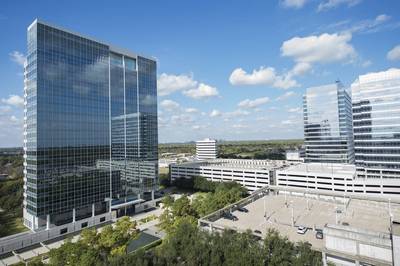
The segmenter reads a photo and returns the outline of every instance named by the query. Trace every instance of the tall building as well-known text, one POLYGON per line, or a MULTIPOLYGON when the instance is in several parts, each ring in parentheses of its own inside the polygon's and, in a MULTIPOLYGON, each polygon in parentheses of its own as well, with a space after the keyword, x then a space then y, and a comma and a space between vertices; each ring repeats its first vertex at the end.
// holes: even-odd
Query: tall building
POLYGON ((216 140, 215 140, 207 138, 203 140, 196 141, 196 158, 199 160, 209 160, 216 159, 217 157, 217 149, 216 140))
POLYGON ((122 208, 135 208, 135 204, 152 197, 158 182, 158 156, 156 63, 153 59, 141 56, 49 24, 36 20, 28 27, 27 35, 28 43, 24 93, 25 100, 24 121, 25 180, 24 193, 24 224, 32 230, 55 227, 101 216, 100 220, 89 220, 90 224, 102 222, 110 218, 112 210, 122 208))
POLYGON ((355 161, 359 177, 378 178, 382 177, 387 178, 400 178, 400 69, 390 69, 386 71, 361 75, 352 85, 353 110, 355 161))
POLYGON ((352 132, 352 120, 351 99, 349 93, 340 82, 322 86, 308 88, 303 98, 304 126, 304 133, 306 153, 305 160, 307 162, 341 163, 353 163, 354 159, 352 132))

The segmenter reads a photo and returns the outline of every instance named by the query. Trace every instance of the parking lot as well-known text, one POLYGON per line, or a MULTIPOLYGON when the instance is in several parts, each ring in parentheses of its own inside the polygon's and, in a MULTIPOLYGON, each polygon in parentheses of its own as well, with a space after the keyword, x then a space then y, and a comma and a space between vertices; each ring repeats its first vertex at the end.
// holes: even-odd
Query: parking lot
POLYGON ((326 224, 334 224, 336 223, 381 232, 389 232, 390 223, 389 208, 395 220, 400 218, 400 204, 390 204, 383 202, 375 202, 363 200, 344 198, 340 198, 335 201, 325 199, 309 198, 302 196, 295 196, 280 194, 278 195, 268 195, 246 205, 247 213, 236 210, 231 213, 238 218, 237 221, 225 218, 220 218, 213 223, 215 226, 226 227, 242 230, 249 229, 253 231, 258 230, 264 235, 270 227, 277 230, 281 233, 279 234, 286 236, 292 241, 307 241, 312 244, 315 249, 321 249, 324 245, 323 240, 316 238, 314 229, 323 229, 326 224), (298 226, 304 226, 308 228, 307 232, 303 235, 297 233, 298 226))

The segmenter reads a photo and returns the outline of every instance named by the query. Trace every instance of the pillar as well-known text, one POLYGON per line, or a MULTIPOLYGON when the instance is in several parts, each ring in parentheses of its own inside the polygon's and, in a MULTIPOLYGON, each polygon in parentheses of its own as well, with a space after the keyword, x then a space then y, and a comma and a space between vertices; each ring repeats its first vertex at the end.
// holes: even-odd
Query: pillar
POLYGON ((74 207, 73 210, 73 221, 71 222, 75 223, 76 221, 76 212, 74 207))
POLYGON ((47 214, 46 219, 46 230, 49 230, 50 228, 50 216, 51 215, 47 214))
POLYGON ((154 200, 154 190, 152 190, 151 193, 151 199, 154 200))
POLYGON ((92 204, 92 217, 96 216, 95 215, 95 204, 92 204))

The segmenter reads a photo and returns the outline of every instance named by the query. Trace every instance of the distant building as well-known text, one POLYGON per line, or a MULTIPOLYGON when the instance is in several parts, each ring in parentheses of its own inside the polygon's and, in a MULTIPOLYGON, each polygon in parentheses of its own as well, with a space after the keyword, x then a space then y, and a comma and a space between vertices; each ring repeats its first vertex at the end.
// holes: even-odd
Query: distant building
POLYGON ((285 156, 287 161, 296 162, 304 162, 305 150, 301 149, 297 149, 299 150, 290 150, 286 151, 285 156))
POLYGON ((400 69, 390 69, 386 71, 361 75, 352 85, 354 135, 355 161, 359 177, 374 178, 396 178, 400 181, 400 69))
POLYGON ((287 165, 287 161, 273 160, 257 160, 235 159, 218 159, 212 160, 191 162, 179 164, 171 164, 170 169, 171 180, 182 178, 189 178, 199 176, 204 177, 211 181, 220 182, 232 181, 241 184, 251 192, 263 187, 274 183, 274 170, 287 165))
POLYGON ((304 126, 304 132, 306 153, 305 158, 306 162, 343 163, 354 163, 354 156, 352 132, 352 114, 350 94, 343 86, 340 82, 322 86, 308 88, 303 98, 304 126))
POLYGON ((215 140, 207 138, 203 140, 196 141, 196 158, 199 160, 212 160, 217 158, 217 147, 216 140, 215 140))

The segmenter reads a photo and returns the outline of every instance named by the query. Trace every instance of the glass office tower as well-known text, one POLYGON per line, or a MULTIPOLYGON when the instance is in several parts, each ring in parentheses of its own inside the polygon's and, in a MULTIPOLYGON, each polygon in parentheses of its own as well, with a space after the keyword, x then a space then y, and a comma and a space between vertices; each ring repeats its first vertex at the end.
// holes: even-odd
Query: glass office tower
POLYGON ((322 86, 308 88, 303 98, 304 128, 304 132, 306 152, 305 158, 306 162, 343 163, 353 163, 354 159, 352 132, 351 99, 349 93, 340 82, 322 86))
POLYGON ((156 62, 152 59, 140 56, 36 20, 28 28, 28 50, 25 71, 25 119, 24 132, 25 168, 24 219, 25 225, 34 230, 68 223, 109 212, 115 206, 122 205, 127 208, 140 199, 150 198, 157 186, 158 180, 156 62))
POLYGON ((354 133, 355 161, 359 177, 376 178, 400 178, 400 69, 390 69, 387 71, 362 75, 352 84, 353 111, 354 133))

